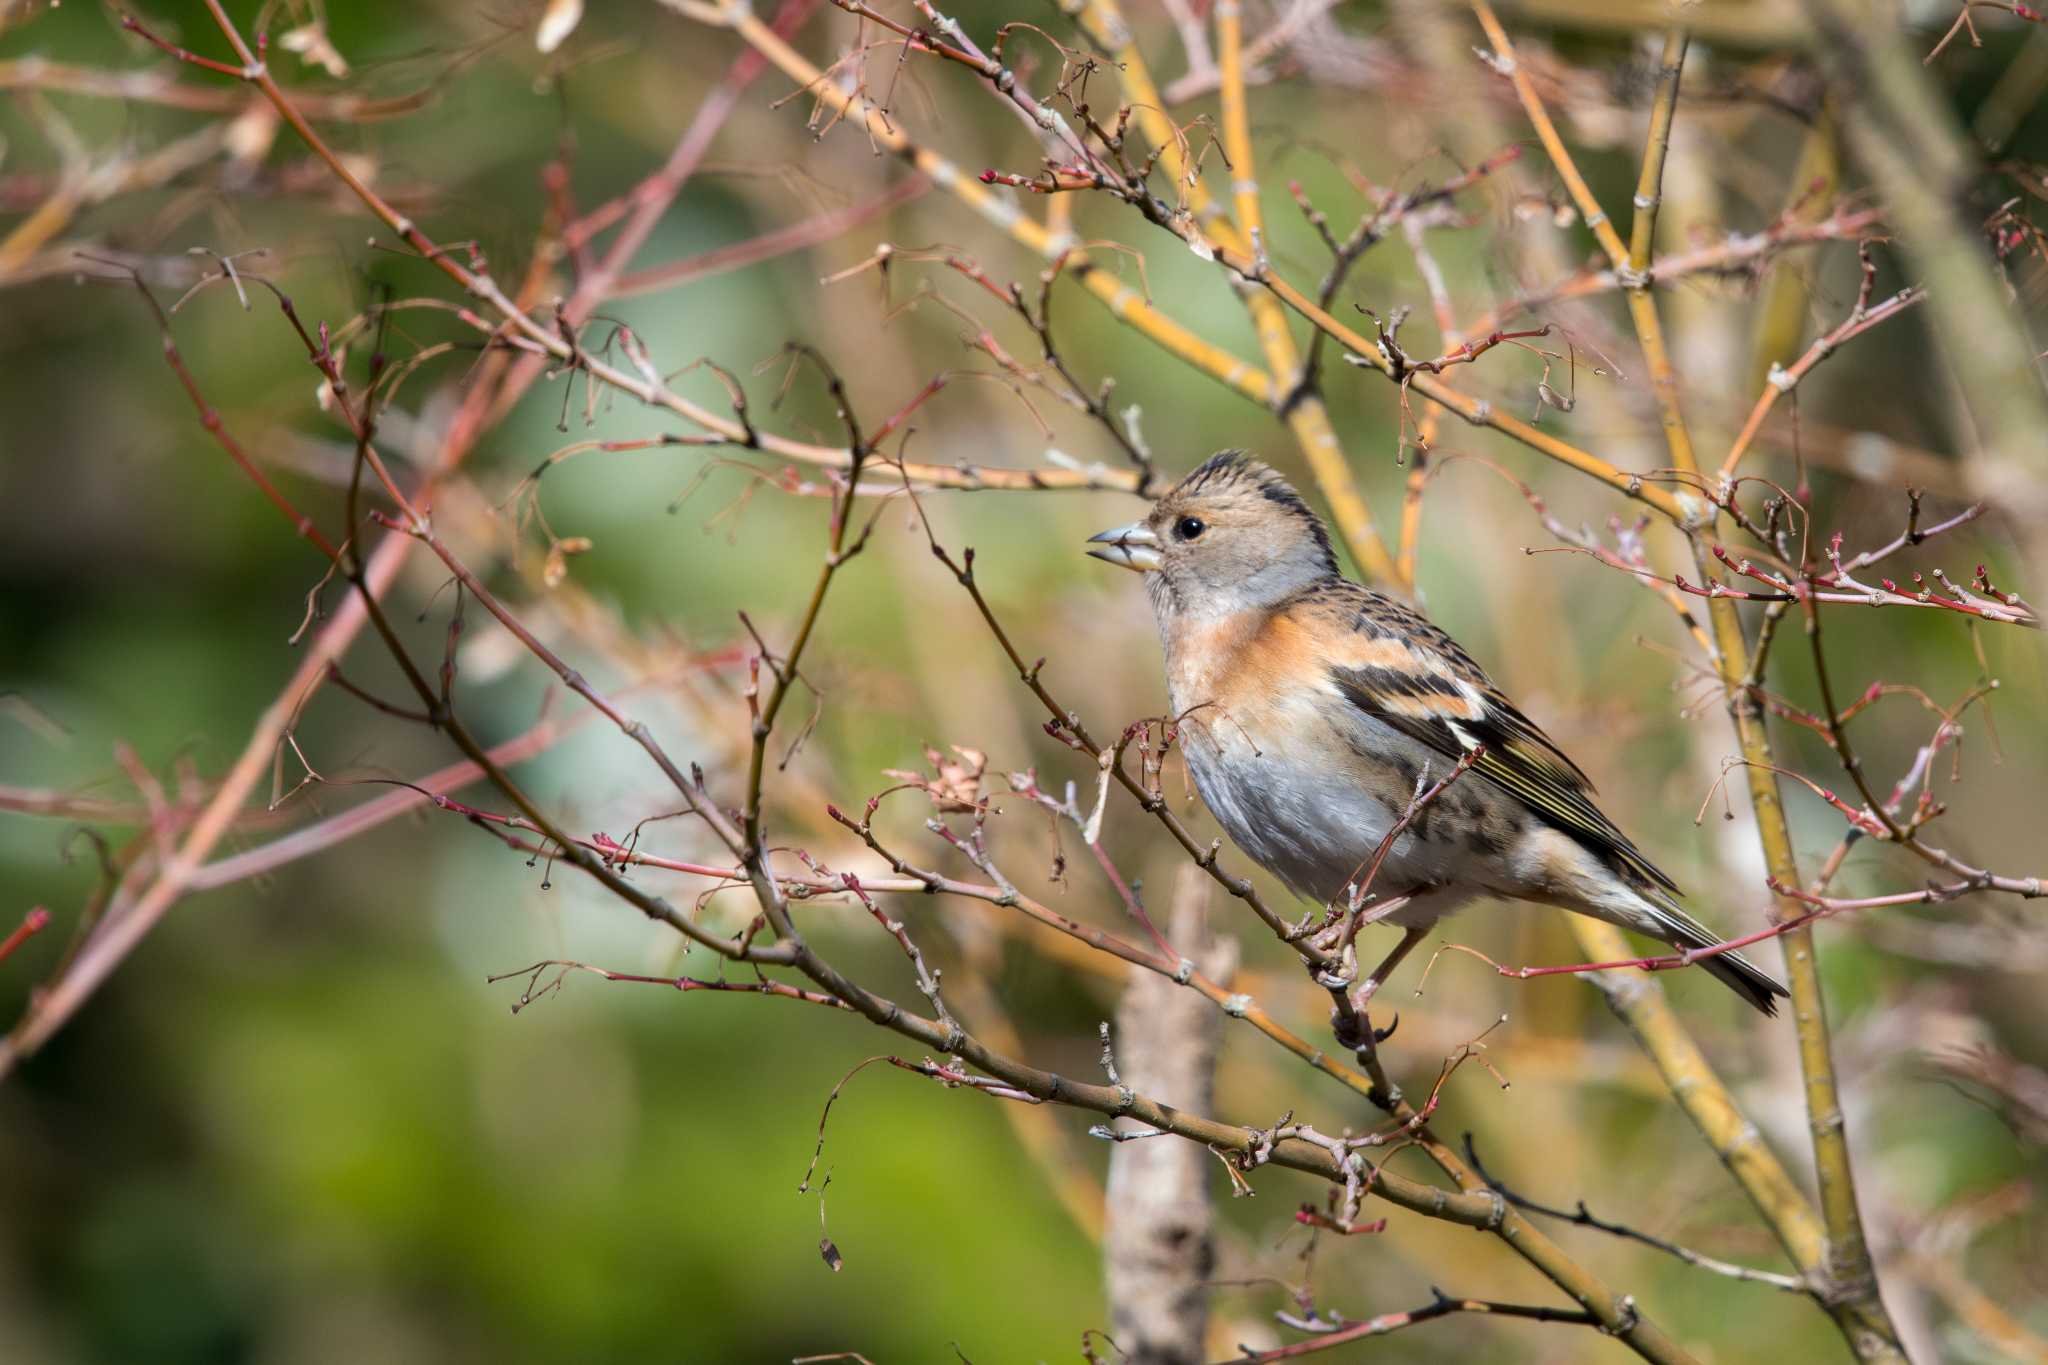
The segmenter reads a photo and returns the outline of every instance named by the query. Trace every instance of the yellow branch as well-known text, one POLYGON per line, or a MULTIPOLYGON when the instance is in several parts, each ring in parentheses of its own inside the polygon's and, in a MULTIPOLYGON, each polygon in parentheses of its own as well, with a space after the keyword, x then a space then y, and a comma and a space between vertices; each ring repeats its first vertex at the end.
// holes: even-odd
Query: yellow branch
MULTIPOLYGON (((1825 1254, 1825 1231, 1817 1213, 1756 1127, 1735 1103, 1726 1086, 1678 1018, 1662 988, 1648 975, 1607 972, 1590 974, 1612 1010, 1634 1031, 1671 1093, 1736 1180, 1771 1223, 1790 1258, 1805 1272, 1821 1265, 1825 1254)), ((1591 961, 1627 960, 1638 955, 1618 928, 1585 916, 1569 916, 1575 939, 1591 961)))
MULTIPOLYGON (((856 118, 877 144, 906 160, 1023 245, 1055 257, 1066 247, 1014 206, 963 175, 951 161, 909 141, 866 96, 845 91, 748 11, 723 9, 700 11, 694 6, 688 11, 708 22, 727 24, 806 91, 843 117, 856 118)), ((1696 518, 1691 498, 1682 498, 1567 442, 1497 410, 1490 402, 1460 394, 1426 375, 1410 376, 1409 387, 1475 425, 1493 429, 1639 500, 1685 525, 1696 518)), ((1276 393, 1272 376, 1216 347, 1154 310, 1128 287, 1090 266, 1079 272, 1089 288, 1108 303, 1112 313, 1175 354, 1258 402, 1271 403, 1276 393)), ((1259 282, 1276 298, 1389 375, 1392 369, 1373 344, 1238 248, 1188 227, 1189 234, 1238 275, 1259 282)), ((1351 485, 1324 414, 1320 417, 1328 436, 1304 447, 1320 481, 1326 468, 1342 475, 1343 484, 1322 486, 1335 511, 1341 504, 1333 488, 1351 485)), ((1100 27, 1116 14, 1105 0, 1088 0, 1092 36, 1105 41, 1123 33, 1120 18, 1109 28, 1100 27)), ((1375 562, 1385 565, 1375 576, 1394 582, 1393 563, 1381 543, 1377 550, 1353 551, 1367 573, 1375 562)), ((1151 86, 1140 63, 1128 64, 1126 76, 1136 73, 1133 100, 1151 86)), ((1161 163, 1186 167, 1173 134, 1161 163)), ((1171 123, 1154 106, 1136 105, 1142 125, 1149 106, 1172 134, 1171 123)), ((1111 45, 1120 58, 1129 55, 1126 35, 1111 45)), ((1370 530, 1362 498, 1355 503, 1354 514, 1370 530)), ((1221 222, 1217 231, 1234 235, 1234 226, 1221 222)))
MULTIPOLYGON (((846 91, 746 8, 721 9, 698 15, 703 21, 727 25, 810 95, 842 117, 855 121, 876 144, 906 161, 1022 245, 1049 259, 1058 259, 1076 244, 1060 238, 1022 212, 1011 198, 990 191, 948 159, 914 143, 864 94, 846 91)), ((1276 391, 1272 378, 1263 371, 1216 346, 1154 308, 1142 295, 1094 264, 1084 261, 1069 266, 1069 272, 1102 301, 1113 315, 1181 359, 1256 402, 1270 405, 1276 391)))
MULTIPOLYGON (((1242 292, 1270 370, 1276 381, 1284 416, 1330 506, 1338 529, 1364 576, 1375 582, 1403 585, 1405 581, 1374 524, 1326 408, 1318 394, 1294 390, 1304 379, 1299 351, 1288 328, 1284 310, 1267 293, 1247 288, 1242 292)), ((1225 152, 1230 165, 1238 224, 1254 258, 1263 261, 1266 249, 1245 92, 1240 0, 1216 0, 1225 152)))
MULTIPOLYGON (((1653 507, 1683 526, 1692 523, 1699 514, 1691 499, 1644 481, 1644 475, 1623 469, 1523 421, 1498 411, 1490 401, 1462 394, 1435 376, 1417 373, 1405 377, 1406 387, 1451 411, 1470 424, 1493 429, 1653 507)), ((1380 354, 1377 343, 1341 322, 1292 285, 1267 271, 1263 282, 1274 295, 1382 374, 1394 377, 1393 363, 1380 354)), ((1254 262, 1226 255, 1226 263, 1250 273, 1258 268, 1254 262)))
MULTIPOLYGON (((1185 143, 1114 0, 1063 0, 1062 8, 1117 62, 1123 87, 1143 136, 1160 152, 1160 164, 1182 198, 1189 219, 1184 226, 1192 243, 1206 238, 1229 250, 1252 256, 1255 239, 1263 252, 1260 211, 1243 78, 1241 15, 1238 0, 1219 0, 1217 7, 1225 158, 1230 164, 1238 219, 1235 223, 1214 204, 1198 171, 1185 153, 1185 143)), ((1281 411, 1331 509, 1333 521, 1362 574, 1375 582, 1400 583, 1398 570, 1373 521, 1321 397, 1296 390, 1302 378, 1300 352, 1288 328, 1284 309, 1263 293, 1235 278, 1276 389, 1269 402, 1281 411)))
MULTIPOLYGON (((1732 1169, 1806 1273, 1860 1360, 1904 1360, 1896 1332, 1884 1309, 1858 1212, 1811 926, 1783 935, 1824 1227, 1818 1260, 1804 1219, 1780 1220, 1786 1206, 1775 1180, 1759 1186, 1753 1169, 1732 1169)), ((1673 467, 1697 480, 1699 473, 1649 278, 1655 214, 1687 40, 1684 30, 1674 27, 1666 36, 1635 202, 1636 215, 1627 249, 1600 211, 1516 59, 1514 49, 1485 0, 1474 0, 1475 11, 1560 172, 1625 279, 1630 313, 1650 371, 1652 388, 1673 467)), ((1735 604, 1723 596, 1707 601, 1717 668, 1733 718, 1767 869, 1780 885, 1799 886, 1797 860, 1763 716, 1747 685, 1748 645, 1735 604)), ((1713 563, 1705 540, 1695 534, 1688 537, 1702 582, 1711 578, 1713 563)), ((1782 918, 1799 913, 1804 907, 1781 896, 1776 911, 1782 918)))
POLYGON ((1627 261, 1628 251, 1575 164, 1525 70, 1521 66, 1508 37, 1487 0, 1473 0, 1474 11, 1494 50, 1499 69, 1509 78, 1538 137, 1585 222, 1617 268, 1627 261))
POLYGON ((1224 150, 1233 177, 1232 190, 1237 222, 1248 244, 1257 250, 1263 247, 1263 224, 1258 182, 1255 176, 1244 72, 1241 0, 1216 0, 1214 11, 1217 26, 1221 108, 1224 150))

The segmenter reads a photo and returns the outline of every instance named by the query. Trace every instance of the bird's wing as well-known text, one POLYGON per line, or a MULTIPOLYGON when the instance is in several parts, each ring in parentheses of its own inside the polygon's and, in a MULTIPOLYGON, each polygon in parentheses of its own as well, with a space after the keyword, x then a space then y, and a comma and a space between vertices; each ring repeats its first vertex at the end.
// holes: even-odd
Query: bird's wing
POLYGON ((1363 713, 1454 761, 1484 746, 1472 769, 1521 801, 1529 809, 1588 848, 1672 892, 1678 889, 1593 802, 1593 786, 1584 773, 1487 678, 1483 670, 1453 639, 1411 607, 1346 581, 1341 589, 1300 605, 1321 618, 1314 634, 1327 645, 1329 676, 1340 693, 1363 713))

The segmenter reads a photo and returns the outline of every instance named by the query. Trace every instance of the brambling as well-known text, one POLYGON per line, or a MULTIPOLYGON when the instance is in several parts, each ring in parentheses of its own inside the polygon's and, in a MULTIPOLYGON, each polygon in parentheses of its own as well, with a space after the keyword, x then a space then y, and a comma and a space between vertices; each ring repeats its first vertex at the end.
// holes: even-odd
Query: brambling
MULTIPOLYGON (((1214 456, 1159 499, 1145 519, 1092 537, 1088 554, 1143 574, 1164 648, 1169 696, 1189 773, 1211 812, 1238 846, 1300 896, 1401 926, 1404 937, 1356 993, 1361 1005, 1438 920, 1475 896, 1542 902, 1589 915, 1681 949, 1706 949, 1721 941, 1678 906, 1675 886, 1594 803, 1591 782, 1448 635, 1410 606, 1342 577, 1323 523, 1291 486, 1272 469, 1235 450, 1214 456), (1386 836, 1421 793, 1476 751, 1468 770, 1417 811, 1362 886, 1386 836)), ((1699 964, 1767 1015, 1786 991, 1776 980, 1733 951, 1699 964)))

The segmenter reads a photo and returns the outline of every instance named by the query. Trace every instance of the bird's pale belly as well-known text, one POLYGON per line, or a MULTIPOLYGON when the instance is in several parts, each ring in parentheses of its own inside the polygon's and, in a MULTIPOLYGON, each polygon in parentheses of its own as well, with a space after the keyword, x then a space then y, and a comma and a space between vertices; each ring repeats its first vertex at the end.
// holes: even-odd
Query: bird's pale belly
MULTIPOLYGON (((1398 774, 1363 773, 1348 741, 1312 716, 1289 717, 1272 710, 1258 719, 1281 722, 1248 727, 1224 718, 1184 725, 1181 744, 1193 779, 1207 806, 1233 842, 1302 897, 1328 904, 1365 876, 1383 838, 1405 810, 1413 794, 1397 787, 1398 774)), ((1373 881, 1371 892, 1379 899, 1438 889, 1456 891, 1472 870, 1472 851, 1447 836, 1450 821, 1427 811, 1419 829, 1405 830, 1396 838, 1373 881)), ((1449 908, 1445 896, 1432 896, 1435 913, 1449 908)))

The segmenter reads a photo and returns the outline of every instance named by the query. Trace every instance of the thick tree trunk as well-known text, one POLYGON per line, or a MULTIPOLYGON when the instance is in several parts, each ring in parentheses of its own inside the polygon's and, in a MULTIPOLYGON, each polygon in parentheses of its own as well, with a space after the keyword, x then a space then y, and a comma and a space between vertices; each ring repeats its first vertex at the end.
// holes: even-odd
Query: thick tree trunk
MULTIPOLYGON (((1136 1365, 1189 1365, 1203 1360, 1208 1313, 1208 1285, 1214 1266, 1211 1193, 1215 1159, 1199 1145, 1170 1138, 1145 1138, 1116 1144, 1111 1153, 1107 1185, 1106 1280, 1115 1342, 1136 1365)), ((1115 1018, 1114 1055, 1121 1083, 1173 1106, 1204 1113, 1213 1111, 1213 1081, 1224 1016, 1209 1000, 1154 973, 1136 970, 1115 1018)), ((1224 981, 1235 968, 1237 953, 1233 939, 1212 940, 1205 915, 1208 883, 1199 869, 1184 868, 1176 883, 1168 937, 1210 978, 1224 981)), ((1119 1129, 1142 1132, 1142 1125, 1119 1121, 1119 1129)))

